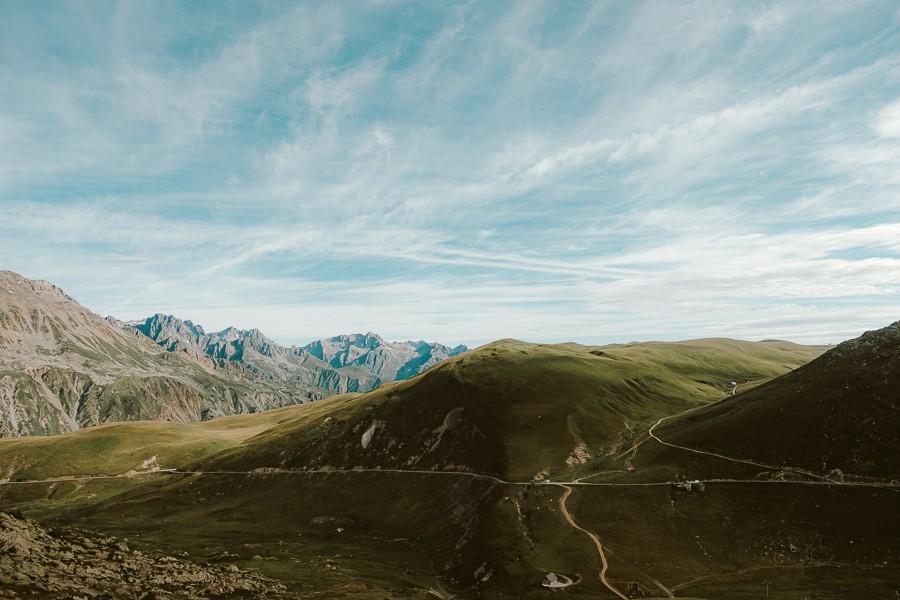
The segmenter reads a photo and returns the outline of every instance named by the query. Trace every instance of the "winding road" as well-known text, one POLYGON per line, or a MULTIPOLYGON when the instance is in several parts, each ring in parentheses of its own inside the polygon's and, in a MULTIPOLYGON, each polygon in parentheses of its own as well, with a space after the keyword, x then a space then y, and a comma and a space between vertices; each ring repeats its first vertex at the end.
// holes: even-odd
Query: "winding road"
POLYGON ((572 487, 561 485, 565 490, 559 501, 560 508, 563 515, 569 524, 574 528, 586 534, 594 543, 597 549, 601 559, 602 566, 599 574, 599 578, 603 585, 616 595, 624 600, 629 600, 626 596, 608 581, 606 575, 608 568, 608 562, 601 541, 597 535, 577 524, 573 517, 567 508, 566 502, 573 491, 572 487))
MULTIPOLYGON (((627 600, 627 596, 611 583, 607 576, 609 565, 604 547, 598 535, 577 523, 567 506, 567 501, 576 487, 668 487, 672 482, 592 482, 582 481, 585 477, 570 481, 509 481, 496 476, 466 471, 399 469, 336 469, 332 468, 299 470, 278 468, 264 468, 245 471, 199 471, 168 468, 109 475, 103 474, 80 476, 75 475, 26 480, 12 480, 10 475, 0 479, 0 485, 50 484, 71 481, 81 481, 143 478, 149 476, 243 476, 247 477, 272 475, 283 476, 349 475, 362 473, 403 474, 422 476, 465 477, 487 481, 495 485, 516 486, 554 486, 563 488, 564 492, 559 500, 560 511, 568 524, 589 537, 594 544, 601 559, 600 582, 616 597, 627 600)), ((646 432, 648 436, 639 442, 635 437, 631 448, 619 456, 630 455, 625 461, 626 467, 634 467, 631 463, 641 443, 651 438, 659 444, 683 451, 712 457, 736 463, 745 464, 772 471, 791 472, 814 480, 801 481, 750 479, 703 479, 705 484, 834 486, 855 487, 886 488, 892 491, 900 491, 900 484, 893 482, 838 481, 802 469, 780 465, 772 465, 755 461, 731 457, 667 442, 656 433, 656 429, 667 420, 702 408, 696 407, 687 411, 658 419, 646 432)), ((655 579, 645 574, 652 581, 670 598, 675 598, 674 592, 655 579)), ((596 472, 588 478, 601 474, 596 472)), ((684 587, 686 583, 674 588, 684 587)))
MULTIPOLYGON (((697 454, 709 456, 736 463, 745 464, 774 471, 786 471, 821 480, 828 483, 838 485, 851 485, 844 482, 839 481, 798 468, 781 465, 774 465, 743 459, 735 458, 719 454, 670 443, 663 440, 655 434, 654 429, 664 421, 679 415, 672 415, 659 419, 648 431, 649 436, 662 445, 681 450, 697 454)), ((697 409, 695 408, 680 414, 685 414, 697 409)))
MULTIPOLYGON (((71 481, 107 480, 116 479, 130 479, 152 475, 220 476, 224 475, 241 476, 257 476, 276 475, 291 476, 314 475, 348 475, 362 473, 400 474, 467 477, 489 481, 499 485, 526 486, 588 487, 667 487, 672 485, 671 481, 659 482, 587 482, 580 479, 568 481, 510 481, 494 476, 464 471, 389 469, 309 469, 305 470, 283 469, 239 471, 197 471, 173 469, 160 469, 149 471, 111 475, 62 476, 49 478, 17 480, 0 480, 0 485, 20 485, 57 483, 71 481)), ((820 477, 818 481, 809 481, 715 478, 702 480, 707 484, 798 485, 858 487, 900 489, 900 483, 886 482, 843 482, 820 477)), ((719 455, 669 444, 659 440, 663 444, 676 448, 776 470, 787 470, 815 477, 819 476, 786 467, 775 467, 738 459, 733 459, 719 455)))

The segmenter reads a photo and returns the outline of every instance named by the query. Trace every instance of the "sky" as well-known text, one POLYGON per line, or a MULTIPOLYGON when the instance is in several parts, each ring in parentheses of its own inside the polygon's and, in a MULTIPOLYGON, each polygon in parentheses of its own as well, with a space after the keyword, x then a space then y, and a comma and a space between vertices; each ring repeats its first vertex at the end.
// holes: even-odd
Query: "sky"
POLYGON ((900 5, 891 1, 668 2, 611 1, 331 2, 0 2, 0 268, 51 281, 98 314, 134 320, 162 311, 213 329, 255 327, 285 345, 344 333, 374 331, 391 340, 419 339, 474 345, 509 336, 530 341, 599 343, 708 337, 779 338, 805 343, 833 343, 900 320, 900 5))

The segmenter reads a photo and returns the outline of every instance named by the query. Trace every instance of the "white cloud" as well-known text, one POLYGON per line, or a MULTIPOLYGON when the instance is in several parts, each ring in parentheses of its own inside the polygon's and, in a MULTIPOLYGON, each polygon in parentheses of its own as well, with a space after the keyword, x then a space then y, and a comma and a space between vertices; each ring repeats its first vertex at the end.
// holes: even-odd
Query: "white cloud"
MULTIPOLYGON (((678 5, 648 2, 558 7, 553 3, 408 6, 408 21, 390 5, 269 7, 258 16, 224 4, 214 19, 190 18, 190 33, 149 5, 122 4, 109 40, 81 34, 96 30, 100 8, 57 44, 78 45, 93 59, 59 68, 38 59, 0 65, 0 248, 7 267, 54 280, 93 308, 130 318, 163 309, 214 327, 257 326, 281 341, 299 341, 350 330, 376 330, 385 335, 471 342, 507 336, 547 340, 728 334, 753 337, 836 335, 887 317, 897 294, 900 155, 898 148, 900 64, 886 19, 869 18, 882 7, 844 4, 829 11, 802 1, 756 8, 705 1, 678 5)), ((49 46, 38 35, 30 47, 37 55, 49 46)))
POLYGON ((880 137, 889 139, 900 137, 900 100, 890 104, 881 109, 878 113, 874 123, 873 128, 880 137))
POLYGON ((757 36, 765 36, 773 34, 780 29, 790 20, 793 10, 789 5, 782 4, 771 6, 763 6, 758 13, 752 16, 749 21, 749 26, 757 36))

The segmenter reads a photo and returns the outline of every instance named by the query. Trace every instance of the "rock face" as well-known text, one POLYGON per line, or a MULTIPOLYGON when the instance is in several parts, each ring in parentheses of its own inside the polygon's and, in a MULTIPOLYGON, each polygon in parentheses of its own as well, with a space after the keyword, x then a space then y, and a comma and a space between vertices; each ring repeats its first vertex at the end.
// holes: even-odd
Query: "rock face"
POLYGON ((242 571, 232 565, 202 565, 185 559, 132 550, 125 541, 81 530, 49 530, 33 521, 6 513, 0 513, 0 598, 184 598, 283 597, 284 586, 259 574, 242 571))
POLYGON ((387 342, 374 333, 343 335, 316 341, 303 347, 284 347, 268 338, 257 329, 244 330, 230 327, 222 331, 208 333, 199 325, 169 315, 157 314, 142 321, 127 324, 110 318, 113 323, 139 332, 170 352, 186 354, 196 360, 205 358, 218 368, 240 365, 271 381, 293 382, 321 389, 330 394, 369 391, 384 382, 406 379, 418 374, 438 362, 466 351, 465 345, 452 348, 439 344, 423 342, 387 342))
POLYGON ((7 271, 0 271, 0 437, 56 434, 115 420, 157 419, 189 422, 224 415, 251 412, 318 399, 326 395, 319 387, 300 381, 269 381, 240 364, 231 362, 223 369, 207 356, 163 352, 139 332, 115 326, 86 309, 57 287, 45 281, 33 281, 7 271))
POLYGON ((396 343, 387 342, 372 332, 365 334, 351 334, 316 341, 301 349, 336 368, 353 365, 372 373, 384 380, 403 380, 418 374, 438 362, 465 352, 468 348, 462 345, 452 348, 440 344, 421 341, 415 342, 411 341, 396 343))
POLYGON ((12 272, 0 271, 0 437, 58 434, 111 421, 150 419, 189 422, 216 417, 264 410, 316 400, 337 393, 369 391, 386 381, 411 377, 440 360, 466 350, 422 342, 388 343, 374 334, 334 337, 302 348, 280 346, 256 329, 240 330, 232 327, 211 334, 195 323, 160 314, 138 322, 125 323, 110 317, 102 319, 49 282, 30 280, 12 272))

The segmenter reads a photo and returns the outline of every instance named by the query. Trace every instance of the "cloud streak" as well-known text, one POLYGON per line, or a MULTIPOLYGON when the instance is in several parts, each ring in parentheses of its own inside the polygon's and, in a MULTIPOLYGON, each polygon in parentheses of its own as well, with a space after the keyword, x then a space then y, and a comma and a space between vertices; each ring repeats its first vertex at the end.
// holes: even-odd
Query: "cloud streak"
POLYGON ((90 308, 129 319, 162 309, 214 327, 255 326, 287 344, 352 330, 374 330, 391 337, 474 343, 507 336, 538 340, 612 341, 721 335, 831 342, 895 320, 900 286, 900 152, 900 63, 897 15, 885 2, 847 3, 830 8, 800 1, 737 6, 708 1, 686 4, 472 3, 402 6, 391 3, 175 6, 63 3, 48 21, 28 3, 9 3, 0 33, 0 250, 4 267, 56 281, 90 308))

